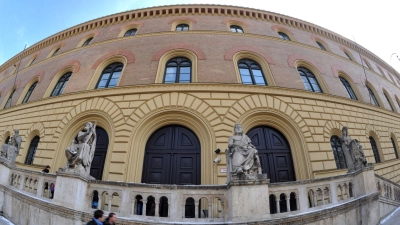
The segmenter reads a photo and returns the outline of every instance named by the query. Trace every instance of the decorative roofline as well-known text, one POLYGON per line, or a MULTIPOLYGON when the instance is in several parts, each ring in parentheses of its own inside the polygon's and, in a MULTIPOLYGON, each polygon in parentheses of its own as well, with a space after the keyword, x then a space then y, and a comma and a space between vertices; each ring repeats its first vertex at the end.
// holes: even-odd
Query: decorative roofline
MULTIPOLYGON (((0 67, 0 72, 2 72, 7 68, 23 58, 53 44, 65 39, 82 33, 91 30, 112 25, 123 22, 163 16, 182 16, 203 14, 204 15, 221 15, 254 19, 267 21, 292 27, 310 32, 332 40, 358 52, 356 44, 352 41, 340 35, 321 27, 311 23, 280 14, 257 9, 235 6, 197 4, 193 5, 179 5, 161 6, 132 10, 106 16, 86 22, 77 25, 59 32, 33 45, 24 51, 16 55, 4 63, 0 67)), ((361 54, 381 63, 387 71, 395 71, 392 67, 373 53, 359 45, 361 54)), ((393 75, 399 76, 397 72, 393 75)))

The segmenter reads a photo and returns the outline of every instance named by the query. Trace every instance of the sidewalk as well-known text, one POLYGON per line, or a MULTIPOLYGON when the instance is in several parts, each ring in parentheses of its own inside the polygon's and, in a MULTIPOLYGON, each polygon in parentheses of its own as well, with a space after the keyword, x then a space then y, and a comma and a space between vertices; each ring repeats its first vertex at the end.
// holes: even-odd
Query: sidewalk
POLYGON ((387 217, 383 220, 382 220, 380 224, 383 225, 396 225, 400 224, 400 207, 398 208, 394 211, 387 217))
POLYGON ((0 225, 15 225, 9 221, 5 218, 1 216, 0 217, 0 225))

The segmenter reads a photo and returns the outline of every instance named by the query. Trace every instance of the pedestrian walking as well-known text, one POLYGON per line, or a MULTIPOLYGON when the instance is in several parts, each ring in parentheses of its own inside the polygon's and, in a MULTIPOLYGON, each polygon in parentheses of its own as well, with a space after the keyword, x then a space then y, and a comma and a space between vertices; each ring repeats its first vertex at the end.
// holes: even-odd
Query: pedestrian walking
POLYGON ((87 225, 103 225, 104 220, 105 220, 104 216, 104 212, 101 210, 97 210, 94 213, 94 215, 93 219, 86 224, 87 225))
POLYGON ((103 225, 115 225, 117 220, 117 217, 115 213, 110 213, 109 215, 104 222, 103 225))
POLYGON ((45 169, 42 170, 43 173, 49 173, 50 167, 48 164, 45 168, 45 169))

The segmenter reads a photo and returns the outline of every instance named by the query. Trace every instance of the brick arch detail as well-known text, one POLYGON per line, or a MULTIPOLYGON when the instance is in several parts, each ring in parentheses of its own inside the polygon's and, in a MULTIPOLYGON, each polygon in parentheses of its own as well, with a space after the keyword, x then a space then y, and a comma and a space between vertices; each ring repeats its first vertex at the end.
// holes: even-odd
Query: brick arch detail
POLYGON ((166 52, 177 49, 185 49, 191 51, 196 55, 198 60, 205 60, 206 58, 204 53, 202 50, 195 46, 186 44, 177 44, 175 45, 171 45, 158 51, 159 52, 155 53, 152 59, 152 61, 156 61, 160 60, 161 56, 165 54, 166 52))
POLYGON ((143 22, 134 22, 130 23, 126 25, 121 26, 119 29, 121 31, 127 28, 128 27, 136 25, 140 28, 144 26, 143 22))
POLYGON ((291 107, 291 106, 277 98, 267 95, 261 94, 256 95, 250 95, 236 101, 232 106, 232 107, 228 109, 224 119, 224 123, 231 127, 238 121, 240 117, 237 112, 243 112, 249 111, 254 109, 265 108, 274 109, 282 113, 290 118, 294 121, 298 121, 297 124, 302 124, 300 128, 305 138, 312 136, 307 124, 297 111, 291 107))
POLYGON ((0 136, 0 142, 4 142, 6 140, 3 138, 6 138, 6 134, 9 133, 11 135, 14 131, 14 127, 12 125, 8 125, 6 128, 6 129, 3 130, 1 135, 0 136))
POLYGON ((126 57, 127 61, 127 64, 133 63, 135 61, 135 57, 133 53, 131 51, 127 50, 119 49, 121 50, 116 50, 108 53, 99 58, 92 66, 91 69, 95 69, 99 66, 101 62, 113 56, 121 55, 126 57))
POLYGON ((267 63, 273 65, 275 64, 273 60, 265 53, 253 47, 242 45, 244 46, 237 46, 230 49, 226 52, 224 57, 226 61, 227 60, 233 61, 233 56, 238 52, 243 51, 247 51, 256 53, 265 59, 266 62, 269 62, 267 63))
POLYGON ((45 71, 43 70, 40 71, 36 73, 28 79, 26 79, 26 81, 23 85, 24 87, 34 79, 37 77, 38 77, 38 83, 41 83, 42 82, 45 75, 45 71))
POLYGON ((380 133, 379 133, 373 125, 369 124, 367 126, 366 124, 365 132, 367 140, 369 140, 370 132, 371 131, 373 131, 377 136, 379 140, 375 140, 378 141, 379 141, 381 137, 380 133))
POLYGON ((159 108, 181 108, 189 110, 197 111, 198 108, 202 108, 202 114, 207 121, 212 121, 216 120, 216 125, 222 122, 221 118, 218 115, 217 111, 206 102, 194 96, 184 93, 172 92, 158 95, 148 100, 140 105, 130 116, 125 123, 132 125, 133 127, 146 115, 151 113, 159 108), (191 104, 195 102, 198 102, 198 104, 191 104))
POLYGON ((169 21, 168 24, 172 24, 177 21, 181 21, 186 20, 192 22, 194 24, 198 23, 197 22, 197 21, 191 18, 187 17, 178 17, 180 18, 176 18, 174 19, 169 21))
POLYGON ((55 76, 57 74, 66 67, 71 66, 73 67, 73 71, 71 72, 75 73, 79 72, 81 64, 80 63, 78 60, 72 60, 68 62, 61 66, 57 71, 53 73, 49 79, 52 80, 55 76))
POLYGON ((291 31, 284 27, 279 25, 274 25, 270 28, 274 31, 278 31, 276 30, 280 29, 286 32, 287 32, 291 35, 293 35, 293 33, 291 31))
POLYGON ((337 121, 331 121, 333 120, 329 121, 328 121, 325 123, 323 133, 324 139, 326 143, 330 142, 330 140, 332 133, 332 129, 338 129, 341 133, 341 131, 344 126, 344 125, 337 121))
POLYGON ((36 130, 37 130, 41 139, 44 139, 45 135, 45 128, 43 124, 43 123, 38 122, 38 123, 33 124, 28 130, 25 134, 24 137, 25 137, 24 140, 28 140, 29 135, 36 130))
POLYGON ((332 66, 331 68, 333 76, 338 78, 339 77, 338 74, 339 71, 343 71, 344 73, 349 74, 339 65, 335 65, 337 64, 333 65, 332 66))
POLYGON ((234 19, 224 19, 226 20, 222 21, 223 24, 227 24, 228 22, 239 23, 240 23, 246 26, 246 27, 250 27, 250 25, 246 22, 240 20, 234 19))
POLYGON ((297 60, 301 60, 306 61, 311 64, 318 70, 320 74, 325 74, 321 68, 312 60, 306 56, 305 55, 297 54, 293 54, 288 57, 288 64, 289 66, 294 68, 295 66, 295 61, 297 60))
POLYGON ((115 129, 115 133, 121 131, 124 124, 125 124, 125 120, 123 116, 122 110, 112 101, 105 98, 96 97, 96 98, 86 100, 77 105, 72 109, 69 112, 59 124, 54 133, 53 139, 58 139, 60 136, 65 126, 73 119, 78 115, 84 112, 91 111, 99 111, 103 112, 111 118, 115 129))

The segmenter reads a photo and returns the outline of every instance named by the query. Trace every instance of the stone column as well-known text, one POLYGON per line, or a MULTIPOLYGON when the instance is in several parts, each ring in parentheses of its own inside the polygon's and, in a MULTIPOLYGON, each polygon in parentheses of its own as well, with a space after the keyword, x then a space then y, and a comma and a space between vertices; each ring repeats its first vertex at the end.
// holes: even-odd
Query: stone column
POLYGON ((195 201, 195 217, 193 218, 199 218, 198 211, 199 206, 199 202, 197 201, 195 201))
POLYGON ((325 205, 325 191, 321 191, 322 199, 322 205, 325 205))
POLYGON ((315 207, 317 206, 317 196, 315 192, 313 192, 313 202, 312 206, 315 207))
POLYGON ((135 215, 135 211, 136 199, 133 199, 132 204, 131 211, 131 215, 135 215))
POLYGON ((290 212, 291 211, 290 206, 290 194, 288 195, 286 195, 287 207, 287 212, 290 212))
POLYGON ((147 204, 147 200, 145 201, 146 200, 141 201, 143 202, 142 211, 142 215, 145 216, 146 216, 146 210, 147 206, 146 208, 147 204))
POLYGON ((168 217, 171 217, 170 212, 170 210, 171 206, 169 202, 168 205, 168 217))
POLYGON ((213 218, 212 215, 212 204, 210 200, 208 203, 208 218, 213 218))
POLYGON ((277 197, 276 199, 276 203, 277 213, 280 213, 280 201, 277 197))
POLYGON ((349 188, 348 184, 346 187, 347 199, 350 198, 349 188))
POLYGON ((100 195, 99 197, 97 209, 103 209, 101 208, 102 200, 102 196, 100 195))
POLYGON ((112 194, 111 196, 109 195, 108 194, 109 199, 108 200, 108 212, 111 212, 112 200, 112 194))
POLYGON ((185 203, 183 203, 182 206, 182 218, 185 218, 185 203))
POLYGON ((155 204, 155 217, 159 217, 159 201, 156 201, 155 204))
POLYGON ((300 207, 299 198, 300 197, 296 196, 296 200, 297 210, 300 210, 300 207))

